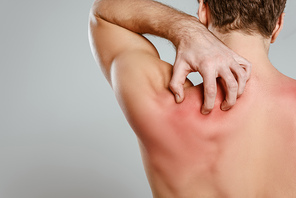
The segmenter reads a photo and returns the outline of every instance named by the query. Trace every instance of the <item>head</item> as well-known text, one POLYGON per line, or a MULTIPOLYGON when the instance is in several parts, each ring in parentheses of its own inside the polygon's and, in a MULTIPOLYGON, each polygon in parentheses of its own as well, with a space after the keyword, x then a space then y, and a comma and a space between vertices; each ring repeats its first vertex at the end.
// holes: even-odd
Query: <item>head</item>
POLYGON ((284 12, 286 0, 199 0, 200 5, 199 6, 198 14, 199 20, 211 30, 219 31, 219 33, 226 34, 232 31, 239 31, 245 34, 252 35, 259 35, 273 43, 276 39, 283 26, 284 12))

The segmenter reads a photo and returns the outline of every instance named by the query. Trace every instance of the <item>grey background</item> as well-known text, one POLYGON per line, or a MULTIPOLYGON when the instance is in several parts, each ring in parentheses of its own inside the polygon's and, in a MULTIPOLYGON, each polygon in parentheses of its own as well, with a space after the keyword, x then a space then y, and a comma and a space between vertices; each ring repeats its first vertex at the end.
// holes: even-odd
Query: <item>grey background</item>
MULTIPOLYGON (((136 138, 122 114, 111 89, 96 64, 90 51, 87 32, 88 14, 93 1, 89 0, 84 1, 56 0, 47 1, 43 0, 0 0, 0 22, 1 26, 0 37, 0 121, 0 198, 111 198, 115 197, 142 198, 152 197, 142 164, 136 138)), ((273 63, 280 71, 292 78, 296 78, 295 51, 296 40, 295 1, 289 0, 287 7, 286 26, 276 44, 272 46, 270 56, 273 63)), ((158 48, 164 60, 173 63, 175 56, 173 46, 164 40, 149 36, 158 48)), ((197 3, 193 0, 162 0, 164 2, 194 15, 197 9, 197 3)), ((197 74, 191 74, 190 78, 198 84, 201 80, 197 74)))

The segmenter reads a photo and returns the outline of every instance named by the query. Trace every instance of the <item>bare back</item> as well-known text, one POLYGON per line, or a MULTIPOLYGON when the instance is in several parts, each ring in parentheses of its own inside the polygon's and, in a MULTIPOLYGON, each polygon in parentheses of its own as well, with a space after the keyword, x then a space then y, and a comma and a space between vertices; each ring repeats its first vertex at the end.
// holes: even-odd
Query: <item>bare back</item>
POLYGON ((154 104, 151 114, 143 117, 143 122, 139 122, 139 129, 138 134, 140 146, 147 175, 155 198, 175 198, 219 198, 238 198, 268 197, 277 198, 296 198, 296 81, 283 76, 276 81, 277 86, 272 85, 260 86, 258 81, 254 87, 254 81, 250 83, 242 97, 238 101, 234 108, 227 112, 221 111, 219 106, 224 98, 223 92, 220 85, 214 110, 209 116, 203 116, 199 111, 203 100, 202 93, 202 85, 187 87, 185 91, 186 99, 182 104, 176 104, 172 95, 168 92, 164 92, 154 104))
POLYGON ((210 115, 205 116, 200 113, 200 109, 203 99, 202 85, 194 87, 188 80, 185 85, 185 100, 180 104, 176 104, 173 95, 168 88, 172 75, 172 66, 160 60, 157 50, 146 38, 91 15, 90 22, 90 30, 92 47, 94 54, 114 92, 121 107, 129 123, 137 135, 147 176, 155 198, 296 198, 296 81, 280 74, 270 77, 264 72, 265 80, 251 77, 242 96, 230 111, 222 112, 219 107, 225 94, 219 83, 215 108, 210 115))

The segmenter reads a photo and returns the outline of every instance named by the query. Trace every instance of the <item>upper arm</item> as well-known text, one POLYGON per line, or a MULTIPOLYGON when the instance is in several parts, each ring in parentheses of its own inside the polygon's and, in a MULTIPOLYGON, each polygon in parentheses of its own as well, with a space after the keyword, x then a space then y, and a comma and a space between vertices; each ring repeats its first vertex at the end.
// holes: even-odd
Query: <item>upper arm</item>
POLYGON ((89 19, 89 39, 92 52, 96 61, 101 68, 106 78, 112 87, 111 76, 111 66, 114 60, 123 54, 127 55, 136 51, 141 51, 145 54, 149 54, 155 58, 159 58, 158 52, 155 48, 146 38, 139 34, 130 31, 121 27, 108 22, 102 19, 92 12, 91 11, 89 19))
POLYGON ((145 115, 153 115, 153 109, 157 108, 155 104, 156 100, 161 101, 168 97, 174 98, 169 89, 169 83, 172 73, 172 65, 160 60, 158 53, 154 46, 145 38, 141 35, 135 33, 106 21, 92 14, 90 16, 89 33, 90 43, 94 57, 101 68, 106 78, 112 87, 116 95, 118 101, 125 115, 132 126, 144 119, 145 115))

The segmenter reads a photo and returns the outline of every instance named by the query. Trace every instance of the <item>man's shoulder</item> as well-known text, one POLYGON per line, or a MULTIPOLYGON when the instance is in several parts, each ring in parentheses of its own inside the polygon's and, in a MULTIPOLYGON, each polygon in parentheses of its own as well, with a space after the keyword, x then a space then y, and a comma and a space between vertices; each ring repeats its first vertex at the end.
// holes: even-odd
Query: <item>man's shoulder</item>
POLYGON ((291 117, 293 123, 293 127, 294 135, 296 135, 296 80, 290 78, 290 85, 287 86, 287 95, 289 103, 288 102, 287 108, 290 109, 291 117))
POLYGON ((280 84, 277 90, 278 90, 276 94, 277 100, 278 101, 277 104, 279 104, 279 109, 280 107, 281 111, 288 115, 289 115, 290 119, 294 120, 295 128, 296 126, 296 80, 288 77, 286 77, 280 84))
POLYGON ((296 80, 288 77, 287 78, 283 80, 279 87, 279 92, 278 96, 284 100, 290 101, 291 102, 295 104, 296 107, 296 80))

